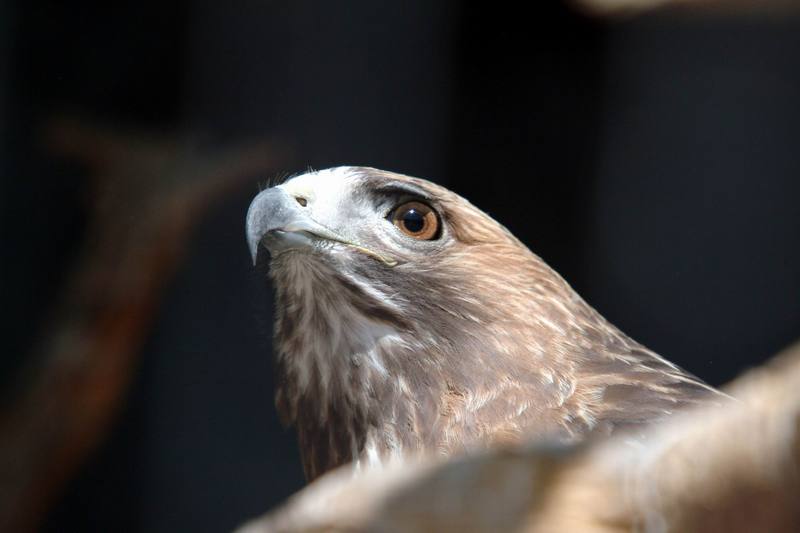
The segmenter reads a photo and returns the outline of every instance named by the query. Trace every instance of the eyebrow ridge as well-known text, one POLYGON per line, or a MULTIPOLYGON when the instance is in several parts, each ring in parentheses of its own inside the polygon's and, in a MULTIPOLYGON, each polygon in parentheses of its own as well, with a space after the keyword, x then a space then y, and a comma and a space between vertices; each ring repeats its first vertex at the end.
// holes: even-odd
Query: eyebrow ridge
POLYGON ((418 197, 431 203, 435 199, 422 189, 405 183, 391 182, 374 187, 371 191, 375 194, 388 196, 405 194, 418 197))

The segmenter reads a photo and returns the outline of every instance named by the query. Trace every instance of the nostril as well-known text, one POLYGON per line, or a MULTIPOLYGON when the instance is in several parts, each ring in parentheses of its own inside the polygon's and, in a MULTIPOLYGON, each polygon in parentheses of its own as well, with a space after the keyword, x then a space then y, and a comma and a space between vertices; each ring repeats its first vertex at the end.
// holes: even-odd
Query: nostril
POLYGON ((302 206, 302 207, 306 207, 307 203, 307 199, 299 196, 296 196, 294 197, 298 204, 302 206))

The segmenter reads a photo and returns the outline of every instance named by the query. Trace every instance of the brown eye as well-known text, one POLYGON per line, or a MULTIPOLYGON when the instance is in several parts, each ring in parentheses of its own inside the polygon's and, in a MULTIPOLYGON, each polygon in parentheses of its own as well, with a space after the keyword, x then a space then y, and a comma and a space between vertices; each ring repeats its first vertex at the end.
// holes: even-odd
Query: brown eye
POLYGON ((393 224, 406 234, 419 240, 431 240, 437 237, 439 232, 439 220, 434 210, 429 206, 420 202, 411 201, 399 206, 392 212, 391 219, 393 224))

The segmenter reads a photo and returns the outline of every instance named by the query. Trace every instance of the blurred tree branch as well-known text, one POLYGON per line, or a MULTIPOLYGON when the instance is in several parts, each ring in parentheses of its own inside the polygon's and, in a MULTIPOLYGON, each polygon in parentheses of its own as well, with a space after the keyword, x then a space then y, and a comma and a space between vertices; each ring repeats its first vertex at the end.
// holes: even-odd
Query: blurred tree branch
POLYGON ((800 3, 795 0, 568 0, 578 9, 591 15, 607 17, 630 16, 660 9, 669 9, 673 8, 695 13, 754 15, 783 16, 800 13, 800 3))
POLYGON ((164 287, 178 263, 192 227, 210 204, 257 176, 273 171, 286 154, 273 143, 261 141, 215 152, 200 151, 189 143, 130 132, 125 133, 67 118, 54 120, 45 130, 45 142, 54 153, 86 162, 92 173, 92 211, 83 249, 27 367, 21 372, 13 399, 0 416, 0 531, 34 531, 60 489, 103 438, 123 398, 164 287))

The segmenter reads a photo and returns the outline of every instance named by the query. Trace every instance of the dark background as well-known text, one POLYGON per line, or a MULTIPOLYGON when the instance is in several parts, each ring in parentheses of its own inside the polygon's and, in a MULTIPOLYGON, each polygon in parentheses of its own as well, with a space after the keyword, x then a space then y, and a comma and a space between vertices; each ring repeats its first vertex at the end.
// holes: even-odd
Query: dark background
MULTIPOLYGON (((569 280, 595 307, 629 334, 713 384, 722 384, 800 336, 800 20, 759 16, 662 13, 613 22, 585 17, 558 2, 539 2, 532 16, 498 4, 414 1, 390 4, 359 0, 342 3, 246 1, 62 2, 0 2, 0 236, 0 285, 3 383, 8 384, 42 330, 42 322, 77 251, 85 224, 85 168, 47 154, 35 132, 44 119, 64 111, 149 130, 198 134, 219 144, 265 134, 278 138, 295 148, 286 173, 343 164, 369 165, 432 179, 461 193, 506 225, 569 280)), ((276 421, 271 395, 271 295, 261 273, 252 269, 242 227, 247 206, 264 176, 254 176, 252 186, 214 207, 193 235, 188 254, 164 297, 126 405, 107 440, 71 484, 46 523, 48 531, 221 531, 268 509, 303 485, 293 436, 276 421)))

